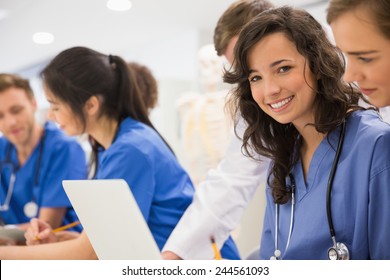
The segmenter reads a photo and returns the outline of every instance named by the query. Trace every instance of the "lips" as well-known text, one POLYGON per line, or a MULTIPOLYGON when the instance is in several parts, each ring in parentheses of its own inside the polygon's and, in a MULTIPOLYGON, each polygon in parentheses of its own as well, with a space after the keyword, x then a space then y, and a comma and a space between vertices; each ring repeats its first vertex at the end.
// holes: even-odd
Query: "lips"
POLYGON ((360 88, 363 94, 367 95, 368 96, 372 94, 372 93, 376 91, 376 89, 361 88, 360 88))
POLYGON ((273 103, 270 103, 269 105, 272 109, 277 110, 281 109, 283 107, 290 102, 293 98, 293 96, 291 96, 289 97, 284 99, 273 103))
POLYGON ((22 131, 19 129, 15 129, 10 131, 9 130, 9 134, 13 135, 17 135, 22 131))

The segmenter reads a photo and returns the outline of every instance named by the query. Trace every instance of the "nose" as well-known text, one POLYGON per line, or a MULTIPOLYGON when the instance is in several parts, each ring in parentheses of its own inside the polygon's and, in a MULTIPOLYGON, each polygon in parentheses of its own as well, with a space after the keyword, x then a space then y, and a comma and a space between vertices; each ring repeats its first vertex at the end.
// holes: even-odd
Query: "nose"
POLYGON ((363 79, 363 75, 358 66, 356 66, 354 62, 348 61, 346 67, 345 72, 343 76, 344 81, 348 83, 358 82, 362 80, 363 79))
POLYGON ((52 109, 50 107, 47 113, 47 117, 49 120, 56 121, 55 114, 54 114, 52 109))
POLYGON ((5 123, 8 128, 12 128, 17 122, 17 120, 13 115, 9 114, 7 114, 6 116, 5 114, 4 120, 5 118, 5 123))
POLYGON ((281 88, 279 84, 275 78, 271 77, 264 79, 264 92, 265 96, 269 96, 276 95, 281 92, 281 88))

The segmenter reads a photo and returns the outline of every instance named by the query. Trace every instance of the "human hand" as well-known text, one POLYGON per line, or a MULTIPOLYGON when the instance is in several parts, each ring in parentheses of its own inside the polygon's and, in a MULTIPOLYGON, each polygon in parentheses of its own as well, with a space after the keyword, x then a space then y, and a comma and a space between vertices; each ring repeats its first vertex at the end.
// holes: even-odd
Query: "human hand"
POLYGON ((181 260, 183 259, 174 253, 170 251, 164 251, 163 253, 162 251, 162 255, 161 253, 163 259, 166 260, 181 260))
POLYGON ((52 231, 52 230, 51 226, 47 223, 41 220, 34 218, 30 220, 30 223, 27 229, 25 234, 26 242, 27 245, 35 245, 49 243, 57 242, 58 240, 57 236, 52 231))

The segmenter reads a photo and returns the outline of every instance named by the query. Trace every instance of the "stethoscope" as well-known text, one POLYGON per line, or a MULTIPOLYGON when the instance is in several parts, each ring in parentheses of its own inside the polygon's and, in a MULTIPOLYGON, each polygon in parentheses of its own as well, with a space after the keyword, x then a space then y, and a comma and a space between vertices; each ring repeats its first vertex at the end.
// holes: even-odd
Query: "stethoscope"
MULTIPOLYGON (((332 218, 331 205, 331 194, 333 183, 334 178, 341 152, 345 135, 345 123, 343 122, 341 126, 341 130, 339 138, 335 157, 332 166, 328 181, 327 187, 326 202, 326 207, 328 223, 333 246, 329 248, 327 254, 329 260, 349 260, 349 256, 350 258, 348 247, 344 243, 336 241, 335 231, 332 218)), ((292 174, 289 174, 290 179, 291 191, 291 208, 290 221, 289 232, 285 249, 285 253, 289 247, 294 221, 295 190, 295 180, 292 174)), ((281 255, 281 252, 278 247, 278 236, 279 204, 275 204, 275 248, 274 255, 269 259, 274 260, 278 260, 281 255)))
MULTIPOLYGON (((15 173, 16 169, 14 165, 11 160, 11 153, 12 147, 10 142, 7 147, 6 156, 5 160, 1 163, 0 168, 0 184, 3 185, 3 171, 5 166, 10 166, 10 173, 11 173, 9 182, 6 196, 3 204, 0 204, 0 211, 8 211, 10 203, 14 189, 16 177, 15 173)), ((40 145, 38 157, 35 169, 34 180, 34 186, 37 186, 39 182, 39 175, 42 157, 44 147, 45 137, 45 130, 44 128, 38 145, 40 145)), ((24 213, 27 217, 32 218, 37 216, 38 212, 38 205, 39 204, 35 203, 34 194, 32 200, 26 203, 23 208, 24 213)))

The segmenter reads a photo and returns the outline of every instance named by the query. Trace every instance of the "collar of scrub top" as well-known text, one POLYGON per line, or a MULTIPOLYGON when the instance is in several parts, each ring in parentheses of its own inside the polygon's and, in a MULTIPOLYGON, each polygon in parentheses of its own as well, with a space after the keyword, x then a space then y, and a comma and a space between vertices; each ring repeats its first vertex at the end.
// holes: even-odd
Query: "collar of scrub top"
MULTIPOLYGON (((15 166, 11 160, 11 156, 12 144, 8 142, 6 153, 6 157, 4 161, 0 163, 0 183, 2 186, 2 173, 4 166, 9 165, 11 169, 11 175, 7 190, 7 193, 3 204, 0 204, 0 211, 6 211, 9 209, 9 205, 13 192, 16 178, 15 174, 19 167, 15 167, 15 166)), ((45 141, 46 131, 46 125, 45 123, 43 131, 38 144, 39 146, 39 150, 37 162, 35 167, 34 180, 34 187, 38 185, 39 181, 39 174, 42 158, 45 141)), ((33 189, 31 189, 32 195, 32 200, 34 201, 33 189)))

